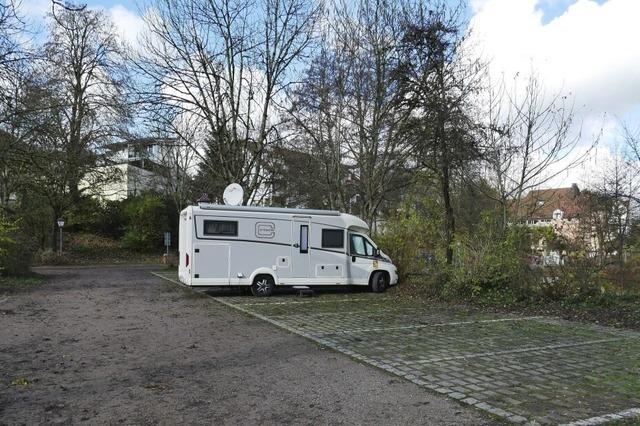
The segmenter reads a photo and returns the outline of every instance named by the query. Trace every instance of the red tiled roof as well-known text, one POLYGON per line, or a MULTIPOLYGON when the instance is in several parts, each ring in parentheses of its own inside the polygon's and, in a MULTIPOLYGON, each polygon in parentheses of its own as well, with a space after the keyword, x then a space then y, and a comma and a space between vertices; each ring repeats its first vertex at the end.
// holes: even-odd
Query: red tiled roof
POLYGON ((521 210, 522 219, 553 219, 553 211, 560 210, 563 212, 563 218, 570 219, 581 216, 582 211, 581 194, 577 185, 567 188, 561 188, 532 190, 522 199, 521 210))

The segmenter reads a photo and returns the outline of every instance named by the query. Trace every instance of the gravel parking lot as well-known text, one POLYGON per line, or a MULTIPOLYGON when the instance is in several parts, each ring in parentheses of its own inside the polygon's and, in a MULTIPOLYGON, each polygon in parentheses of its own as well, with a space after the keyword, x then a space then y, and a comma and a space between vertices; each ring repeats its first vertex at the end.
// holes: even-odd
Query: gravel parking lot
MULTIPOLYGON (((307 339, 151 275, 148 267, 41 268, 37 271, 48 278, 40 285, 27 290, 0 294, 0 424, 306 424, 428 424, 458 425, 496 424, 496 418, 425 389, 411 382, 350 358, 307 339)), ((275 316, 279 297, 263 301, 248 297, 227 299, 234 304, 267 303, 271 305, 245 305, 275 316)), ((336 310, 345 319, 344 309, 328 303, 315 305, 308 313, 336 310)), ((371 309, 374 305, 356 305, 348 309, 371 309)), ((283 309, 282 316, 300 311, 283 309)), ((297 318, 292 325, 303 327, 297 318)), ((370 296, 353 294, 353 299, 370 296)))
MULTIPOLYGON (((443 395, 511 422, 549 424, 599 424, 611 421, 640 421, 640 332, 575 323, 547 317, 504 316, 474 312, 461 308, 426 306, 413 302, 400 303, 387 295, 363 293, 323 294, 315 298, 304 298, 288 295, 263 299, 217 295, 214 291, 216 300, 300 335, 402 378, 434 393, 443 395)), ((167 278, 176 279, 170 273, 167 278)))

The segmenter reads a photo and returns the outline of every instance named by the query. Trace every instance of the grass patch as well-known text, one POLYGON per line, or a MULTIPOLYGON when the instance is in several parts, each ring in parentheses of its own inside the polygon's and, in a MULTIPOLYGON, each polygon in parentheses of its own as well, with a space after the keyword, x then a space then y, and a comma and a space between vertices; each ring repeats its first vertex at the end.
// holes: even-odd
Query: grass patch
POLYGON ((444 286, 436 277, 415 276, 408 279, 390 291, 390 295, 399 303, 403 301, 432 304, 448 304, 463 305, 472 308, 487 310, 504 313, 515 313, 527 315, 547 315, 560 317, 565 319, 591 322, 618 327, 630 328, 640 330, 640 294, 617 294, 609 293, 590 295, 577 295, 554 300, 523 292, 517 293, 509 289, 488 289, 475 295, 471 298, 461 298, 443 291, 444 286))
POLYGON ((0 276, 0 293, 5 292, 14 292, 31 289, 41 284, 43 280, 41 276, 33 274, 33 275, 14 277, 4 277, 0 276))
POLYGON ((57 251, 47 250, 37 253, 34 262, 39 265, 76 265, 99 264, 157 264, 161 262, 163 253, 161 249, 149 252, 142 252, 130 249, 120 240, 88 233, 69 233, 65 238, 63 255, 59 255, 57 251))
POLYGON ((640 415, 638 416, 631 417, 624 419, 618 420, 614 420, 606 424, 609 426, 636 426, 640 425, 640 415))
POLYGON ((204 298, 208 296, 202 292, 192 288, 183 285, 178 283, 179 280, 177 268, 169 267, 163 270, 153 271, 153 275, 160 276, 175 282, 173 283, 163 280, 164 289, 168 292, 176 293, 180 293, 190 299, 204 298))
POLYGON ((179 281, 178 272, 177 268, 167 268, 163 270, 152 271, 156 274, 168 279, 175 281, 179 281))

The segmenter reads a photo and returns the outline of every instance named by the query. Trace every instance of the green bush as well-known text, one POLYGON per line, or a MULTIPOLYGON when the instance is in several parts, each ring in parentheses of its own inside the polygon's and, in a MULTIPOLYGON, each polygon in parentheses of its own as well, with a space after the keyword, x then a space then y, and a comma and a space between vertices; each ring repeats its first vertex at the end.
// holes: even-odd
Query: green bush
POLYGON ((30 237, 20 229, 18 222, 8 220, 4 215, 0 215, 0 275, 22 275, 28 273, 32 259, 34 250, 34 242, 32 237, 30 237))
POLYGON ((503 231, 498 223, 493 220, 487 213, 472 235, 460 236, 455 243, 454 262, 448 269, 448 280, 445 290, 445 295, 452 298, 477 298, 488 292, 494 293, 507 292, 522 292, 526 290, 530 272, 525 259, 531 243, 531 235, 528 229, 516 225, 503 231))
POLYGON ((66 228, 72 231, 95 233, 111 237, 119 238, 123 236, 125 231, 125 217, 124 206, 129 201, 99 200, 91 198, 86 198, 66 212, 67 223, 66 228))
POLYGON ((67 209, 63 216, 65 220, 65 229, 73 231, 89 231, 97 228, 101 209, 100 202, 96 199, 87 197, 82 199, 77 203, 73 204, 69 209, 67 209))
POLYGON ((597 295, 604 291, 605 279, 604 281, 603 269, 595 259, 589 257, 583 252, 573 251, 563 265, 546 268, 548 272, 545 277, 547 279, 541 282, 539 293, 542 298, 550 300, 558 300, 566 298, 579 298, 592 297, 597 295))
POLYGON ((165 203, 159 196, 149 193, 127 200, 124 209, 124 216, 126 223, 125 227, 124 242, 129 248, 140 251, 147 251, 156 249, 162 247, 163 241, 163 233, 169 228, 169 222, 167 210, 165 203))
POLYGON ((402 205, 395 213, 389 216, 385 223, 383 230, 375 236, 375 241, 384 252, 391 258, 398 269, 400 278, 403 279, 412 274, 424 272, 428 268, 426 254, 435 260, 437 250, 436 243, 440 238, 438 231, 440 224, 439 216, 430 214, 427 210, 433 206, 418 205, 408 202, 402 205))
POLYGON ((113 201, 107 200, 102 202, 101 201, 96 231, 102 234, 110 237, 119 238, 123 236, 125 232, 125 224, 126 220, 124 208, 126 203, 122 201, 113 201))
POLYGON ((12 237, 12 233, 17 229, 15 223, 9 221, 4 215, 0 214, 0 274, 4 274, 8 272, 6 272, 8 262, 8 258, 16 243, 12 237))

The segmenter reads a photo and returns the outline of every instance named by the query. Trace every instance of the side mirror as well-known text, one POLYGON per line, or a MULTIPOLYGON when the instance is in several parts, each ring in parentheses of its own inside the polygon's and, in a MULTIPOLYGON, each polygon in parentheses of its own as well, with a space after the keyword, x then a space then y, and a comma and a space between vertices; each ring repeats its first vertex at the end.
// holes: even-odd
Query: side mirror
POLYGON ((374 250, 374 255, 375 257, 379 257, 381 256, 380 251, 380 250, 381 249, 377 248, 375 249, 374 250))

